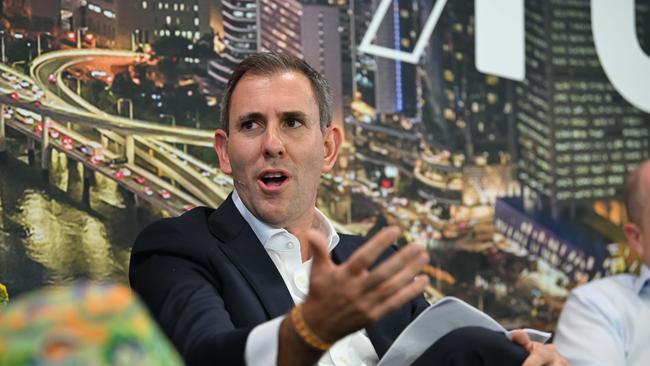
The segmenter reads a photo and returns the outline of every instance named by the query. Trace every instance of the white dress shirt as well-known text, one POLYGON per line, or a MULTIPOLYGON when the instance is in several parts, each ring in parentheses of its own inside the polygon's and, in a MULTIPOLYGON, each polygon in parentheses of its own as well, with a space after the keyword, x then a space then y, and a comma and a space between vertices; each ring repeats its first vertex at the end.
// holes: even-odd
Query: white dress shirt
MULTIPOLYGON (((257 219, 244 205, 235 189, 232 196, 235 206, 250 226, 262 244, 280 273, 295 304, 303 302, 308 292, 311 263, 311 259, 303 263, 301 259, 300 242, 295 236, 284 229, 271 226, 257 219)), ((318 363, 319 366, 341 366, 352 365, 356 366, 375 365, 378 361, 378 356, 365 330, 360 330, 345 337, 334 344, 321 358, 318 363)), ((284 317, 279 317, 259 325, 252 330, 247 339, 245 351, 245 360, 248 365, 277 365, 278 342, 280 323, 284 317)), ((339 237, 330 221, 315 207, 317 222, 314 226, 326 236, 329 252, 339 243, 339 237)))
POLYGON ((597 280, 574 289, 568 299, 560 317, 554 342, 559 352, 568 359, 573 366, 590 365, 615 366, 650 366, 650 292, 650 267, 643 265, 639 276, 623 274, 597 280))

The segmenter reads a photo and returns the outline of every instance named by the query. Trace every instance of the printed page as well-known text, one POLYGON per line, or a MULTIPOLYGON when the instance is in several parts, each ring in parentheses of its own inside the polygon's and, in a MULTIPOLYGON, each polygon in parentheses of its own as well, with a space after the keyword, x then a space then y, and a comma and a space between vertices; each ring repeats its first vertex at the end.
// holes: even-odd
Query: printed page
MULTIPOLYGON (((511 334, 496 321, 486 314, 457 298, 453 297, 445 297, 422 312, 400 335, 379 362, 378 366, 383 366, 400 364, 405 365, 412 363, 427 349, 440 338, 451 331, 465 326, 477 326, 504 333, 510 338, 511 334)), ((550 339, 550 333, 543 332, 531 329, 524 329, 531 339, 542 343, 550 339)))

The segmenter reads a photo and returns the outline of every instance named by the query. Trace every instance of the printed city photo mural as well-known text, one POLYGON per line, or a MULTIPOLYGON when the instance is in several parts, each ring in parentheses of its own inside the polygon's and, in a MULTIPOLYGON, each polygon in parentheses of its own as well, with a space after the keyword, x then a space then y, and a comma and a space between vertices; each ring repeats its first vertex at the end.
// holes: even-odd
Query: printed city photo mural
POLYGON ((344 139, 336 168, 322 176, 317 205, 341 233, 371 235, 387 225, 399 225, 403 231, 398 246, 413 242, 428 248, 431 260, 425 271, 431 281, 424 294, 431 301, 453 295, 488 313, 507 328, 528 327, 552 331, 567 295, 573 287, 614 273, 637 272, 642 262, 629 247, 622 229, 627 220, 622 194, 626 176, 650 154, 650 98, 645 88, 650 82, 650 5, 645 1, 449 0, 169 0, 3 0, 0 9, 0 305, 43 287, 88 279, 127 285, 130 250, 137 234, 153 220, 180 215, 199 206, 218 207, 233 190, 233 179, 221 171, 213 146, 227 81, 236 64, 258 50, 288 53, 304 59, 327 79, 333 95, 333 124, 343 131, 344 139))

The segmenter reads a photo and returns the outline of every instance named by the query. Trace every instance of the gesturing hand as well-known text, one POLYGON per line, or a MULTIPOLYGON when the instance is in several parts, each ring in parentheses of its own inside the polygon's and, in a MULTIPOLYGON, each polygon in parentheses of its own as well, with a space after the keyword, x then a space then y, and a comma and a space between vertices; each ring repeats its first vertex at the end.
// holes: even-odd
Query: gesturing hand
POLYGON ((330 258, 324 237, 315 230, 310 230, 307 235, 313 257, 309 293, 303 305, 303 317, 307 325, 324 341, 333 342, 376 321, 389 312, 399 307, 423 292, 428 280, 427 275, 417 275, 429 260, 428 255, 422 247, 414 244, 409 244, 373 269, 369 270, 380 254, 396 241, 400 232, 397 227, 389 227, 376 234, 360 248, 344 264, 336 265, 330 258))

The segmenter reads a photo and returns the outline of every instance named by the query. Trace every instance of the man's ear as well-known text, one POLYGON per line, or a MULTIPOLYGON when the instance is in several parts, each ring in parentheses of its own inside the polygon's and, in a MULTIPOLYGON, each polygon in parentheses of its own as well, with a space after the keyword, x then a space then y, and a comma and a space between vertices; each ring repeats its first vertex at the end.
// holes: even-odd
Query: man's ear
POLYGON ((630 246, 640 257, 644 257, 644 250, 643 246, 641 242, 641 233, 639 227, 635 223, 629 222, 624 225, 623 229, 628 241, 630 246))
POLYGON ((214 137, 214 148, 217 154, 219 159, 220 167, 221 171, 227 174, 232 174, 232 166, 231 168, 228 152, 228 134, 222 129, 216 129, 214 137))
POLYGON ((321 170, 323 173, 328 172, 331 170, 336 162, 341 147, 342 141, 342 132, 338 127, 334 126, 330 126, 325 129, 324 134, 324 158, 322 168, 321 170))

